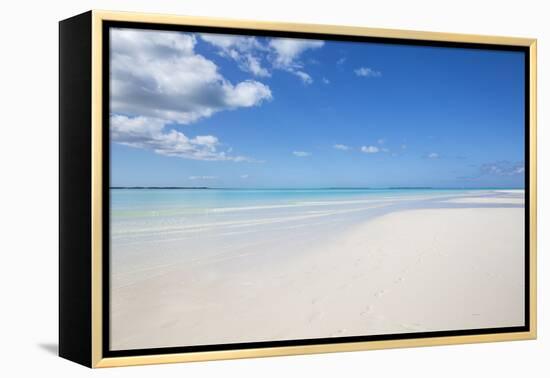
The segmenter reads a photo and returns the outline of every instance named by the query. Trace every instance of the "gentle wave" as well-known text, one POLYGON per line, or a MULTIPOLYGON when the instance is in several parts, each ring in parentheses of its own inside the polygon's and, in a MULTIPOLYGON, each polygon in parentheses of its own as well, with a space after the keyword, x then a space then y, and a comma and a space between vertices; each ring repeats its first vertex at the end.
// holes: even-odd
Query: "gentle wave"
POLYGON ((234 228, 256 226, 270 224, 296 221, 321 217, 331 216, 361 211, 370 210, 384 205, 374 205, 372 206, 349 209, 345 209, 326 211, 311 212, 306 215, 297 215, 282 217, 258 219, 233 220, 229 221, 205 223, 184 225, 180 225, 173 227, 164 225, 159 227, 149 226, 143 228, 123 229, 118 228, 112 229, 112 237, 145 234, 161 234, 166 235, 175 233, 196 232, 201 232, 221 228, 234 228))
MULTIPOLYGON (((255 205, 229 206, 216 207, 205 205, 202 207, 192 207, 195 202, 191 201, 191 207, 180 207, 182 203, 176 202, 173 207, 163 208, 168 206, 164 204, 161 208, 145 209, 121 209, 113 208, 111 213, 114 218, 126 217, 130 218, 135 217, 148 217, 153 218, 170 216, 174 217, 183 216, 235 213, 254 211, 285 209, 293 209, 310 207, 325 206, 358 205, 385 202, 398 202, 440 198, 450 195, 447 193, 440 193, 398 195, 392 196, 378 196, 369 198, 353 199, 334 199, 318 200, 290 201, 282 203, 255 205)), ((462 195, 457 193, 453 197, 462 195)))

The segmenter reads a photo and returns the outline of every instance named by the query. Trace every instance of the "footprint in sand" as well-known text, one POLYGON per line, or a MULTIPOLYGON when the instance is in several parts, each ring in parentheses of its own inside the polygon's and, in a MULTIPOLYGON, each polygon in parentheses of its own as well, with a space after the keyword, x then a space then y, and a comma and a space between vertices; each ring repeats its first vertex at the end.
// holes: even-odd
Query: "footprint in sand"
POLYGON ((396 284, 400 283, 404 281, 404 278, 403 277, 399 277, 393 282, 396 284))
POLYGON ((422 330, 422 326, 420 324, 416 323, 406 324, 407 323, 403 323, 399 325, 406 330, 411 331, 418 331, 422 330))
POLYGON ((179 319, 175 319, 175 320, 168 321, 163 323, 160 327, 164 329, 167 328, 169 328, 179 323, 180 321, 179 319))
POLYGON ((341 285, 337 288, 340 290, 347 289, 350 285, 349 283, 345 283, 341 285))
POLYGON ((333 337, 341 336, 347 331, 344 327, 343 329, 340 329, 336 331, 336 332, 331 335, 333 337))
POLYGON ((363 316, 368 314, 372 312, 372 306, 368 305, 367 305, 364 310, 360 312, 360 315, 363 316))
POLYGON ((322 317, 322 313, 320 311, 316 311, 309 315, 308 319, 308 323, 312 323, 312 322, 321 318, 322 317))

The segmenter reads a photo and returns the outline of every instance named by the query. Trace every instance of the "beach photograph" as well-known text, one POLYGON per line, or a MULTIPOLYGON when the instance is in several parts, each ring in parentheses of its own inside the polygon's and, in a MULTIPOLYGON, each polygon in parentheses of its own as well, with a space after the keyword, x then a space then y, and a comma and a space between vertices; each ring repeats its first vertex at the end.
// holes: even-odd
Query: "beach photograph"
POLYGON ((526 323, 526 217, 525 60, 522 52, 477 48, 432 46, 372 41, 353 41, 112 27, 109 31, 109 306, 109 348, 113 351, 373 336, 401 335, 523 327, 526 323))

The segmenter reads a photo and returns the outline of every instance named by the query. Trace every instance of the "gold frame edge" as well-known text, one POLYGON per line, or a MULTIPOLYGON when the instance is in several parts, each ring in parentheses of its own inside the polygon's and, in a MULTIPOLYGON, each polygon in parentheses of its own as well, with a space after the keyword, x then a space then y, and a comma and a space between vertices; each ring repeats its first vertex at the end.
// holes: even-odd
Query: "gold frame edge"
POLYGON ((93 10, 94 17, 109 21, 119 21, 181 25, 204 26, 272 31, 301 32, 308 33, 391 38, 414 40, 492 44, 530 47, 536 39, 532 38, 453 33, 381 28, 305 23, 297 23, 262 21, 209 17, 130 12, 93 10))
POLYGON ((530 88, 529 117, 529 148, 530 176, 529 188, 530 186, 529 211, 530 216, 529 223, 530 236, 528 234, 530 247, 529 254, 529 271, 530 275, 529 280, 530 290, 529 294, 530 300, 530 332, 532 337, 536 339, 537 335, 537 214, 537 114, 537 41, 533 40, 529 47, 529 70, 530 74, 529 81, 530 88))
POLYGON ((92 11, 92 82, 92 117, 91 121, 92 159, 92 231, 92 259, 91 263, 92 291, 91 295, 92 307, 91 327, 92 331, 91 346, 92 355, 91 360, 92 367, 96 367, 103 357, 102 346, 103 341, 102 298, 103 279, 102 272, 103 253, 102 248, 102 213, 103 209, 102 196, 102 83, 102 19, 97 16, 96 12, 92 11))
POLYGON ((92 205, 92 259, 91 263, 92 277, 92 367, 96 368, 169 363, 280 356, 414 347, 524 340, 532 340, 537 338, 537 297, 536 293, 537 277, 536 271, 537 221, 537 135, 536 131, 537 113, 537 60, 537 40, 533 38, 524 38, 420 31, 314 24, 304 24, 171 15, 93 10, 92 15, 92 205), (120 21, 180 25, 205 26, 259 30, 392 38, 415 40, 488 44, 529 47, 530 78, 530 102, 529 107, 530 133, 530 232, 528 236, 530 241, 529 259, 530 263, 530 330, 525 332, 499 333, 472 335, 406 339, 298 346, 257 348, 203 352, 145 355, 126 357, 103 357, 102 346, 102 165, 102 21, 120 21))

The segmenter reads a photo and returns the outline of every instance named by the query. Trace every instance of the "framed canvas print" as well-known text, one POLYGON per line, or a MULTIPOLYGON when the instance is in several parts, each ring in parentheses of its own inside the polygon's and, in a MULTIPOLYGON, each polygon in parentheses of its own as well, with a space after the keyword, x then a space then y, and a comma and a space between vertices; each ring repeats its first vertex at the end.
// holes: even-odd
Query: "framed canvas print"
POLYGON ((60 22, 60 356, 94 367, 496 341, 532 339, 536 337, 536 43, 533 39, 450 34, 319 25, 307 25, 93 11, 60 22))

